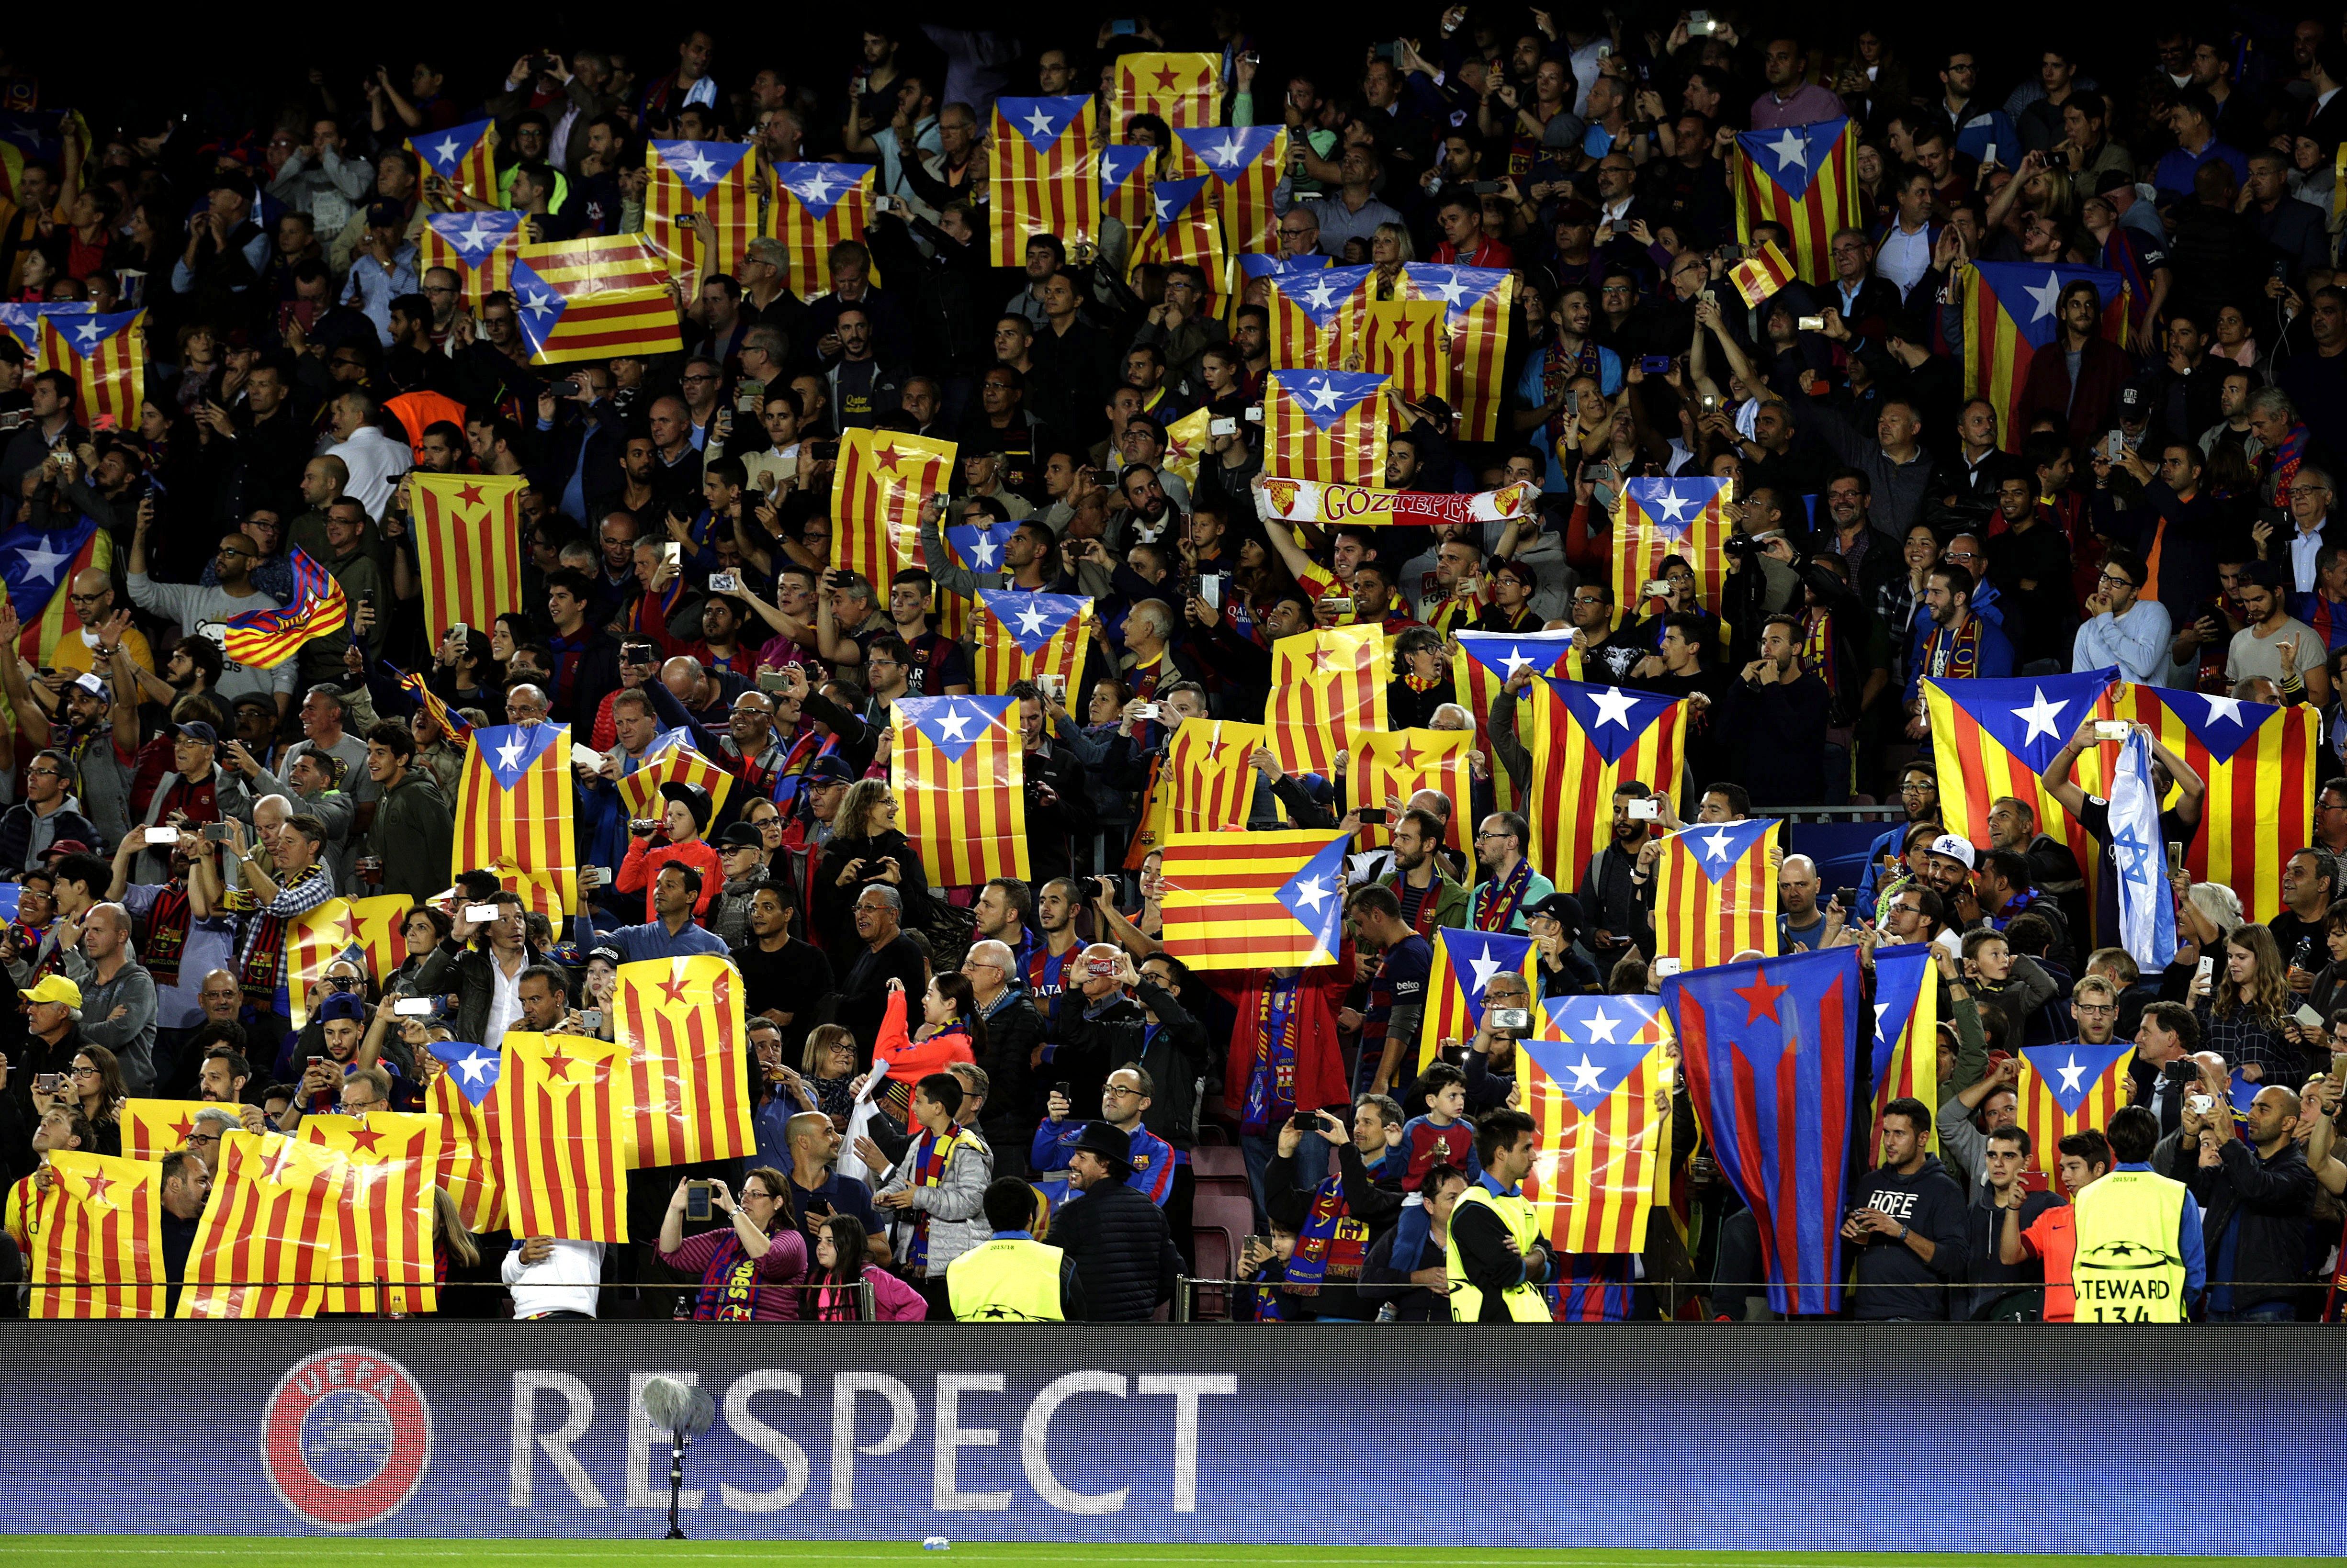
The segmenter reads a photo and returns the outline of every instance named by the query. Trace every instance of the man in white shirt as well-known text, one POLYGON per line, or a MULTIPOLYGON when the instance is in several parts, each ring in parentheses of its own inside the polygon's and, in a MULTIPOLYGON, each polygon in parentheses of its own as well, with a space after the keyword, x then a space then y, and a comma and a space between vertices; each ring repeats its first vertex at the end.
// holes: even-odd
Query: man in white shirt
POLYGON ((537 1237, 516 1241, 503 1261, 500 1274, 511 1295, 514 1320, 593 1319, 598 1317, 598 1302, 605 1247, 602 1242, 537 1237))
POLYGON ((2114 549, 2106 555, 2096 590, 2084 603, 2091 617, 2080 626, 2074 640, 2074 673, 2117 666, 2124 679, 2143 684, 2159 684, 2169 667, 2170 616, 2160 601, 2139 596, 2146 569, 2140 556, 2127 549, 2114 549))
POLYGON ((359 501, 372 519, 380 519, 397 481, 413 467, 413 454, 406 443, 390 438, 374 422, 380 406, 370 393, 354 387, 338 394, 332 406, 332 443, 325 446, 322 454, 342 460, 349 474, 343 494, 359 501))
MULTIPOLYGON (((2319 581, 2319 555, 2325 545, 2341 542, 2327 537, 2329 504, 2332 497, 2332 484, 2326 471, 2314 465, 2302 463, 2290 484, 2290 512, 2296 528, 2289 535, 2284 583, 2291 596, 2313 594, 2319 581)), ((2260 522, 2252 531, 2261 558, 2278 560, 2274 545, 2275 526, 2270 522, 2260 522)))
POLYGON ((1930 174, 1919 169, 1910 172, 1896 190, 1897 218, 1877 245, 1873 270, 1899 289, 1903 299, 1931 268, 1933 239, 1930 218, 1937 196, 1930 174))

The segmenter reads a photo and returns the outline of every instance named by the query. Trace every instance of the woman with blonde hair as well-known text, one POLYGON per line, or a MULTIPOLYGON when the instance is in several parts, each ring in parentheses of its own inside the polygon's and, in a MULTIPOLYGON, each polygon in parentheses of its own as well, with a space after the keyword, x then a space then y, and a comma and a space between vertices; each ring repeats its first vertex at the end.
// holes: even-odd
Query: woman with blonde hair
POLYGON ((882 882, 895 890, 903 905, 901 925, 907 930, 925 927, 929 914, 928 881, 918 854, 897 826, 901 806, 886 780, 866 778, 849 786, 834 818, 833 830, 814 876, 815 928, 825 945, 835 954, 850 952, 858 946, 853 922, 855 903, 865 886, 882 882))

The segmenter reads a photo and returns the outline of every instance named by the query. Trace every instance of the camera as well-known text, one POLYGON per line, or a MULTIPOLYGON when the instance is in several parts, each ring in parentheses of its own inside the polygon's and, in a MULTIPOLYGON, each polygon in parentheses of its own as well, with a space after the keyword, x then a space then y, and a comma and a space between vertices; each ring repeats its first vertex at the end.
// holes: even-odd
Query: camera
POLYGON ((779 670, 766 670, 759 672, 758 685, 761 689, 772 693, 779 693, 790 690, 790 683, 786 672, 779 670))
POLYGON ((1522 1033, 1532 1028, 1532 1013, 1528 1008, 1491 1008, 1486 1011, 1485 1019, 1492 1029, 1522 1033))
POLYGON ((551 383, 546 389, 548 394, 558 398, 575 397, 581 391, 582 383, 579 379, 571 378, 551 383))
POLYGON ((1299 1110, 1289 1118, 1288 1126, 1300 1131, 1313 1131, 1318 1126, 1318 1119, 1316 1113, 1299 1110))

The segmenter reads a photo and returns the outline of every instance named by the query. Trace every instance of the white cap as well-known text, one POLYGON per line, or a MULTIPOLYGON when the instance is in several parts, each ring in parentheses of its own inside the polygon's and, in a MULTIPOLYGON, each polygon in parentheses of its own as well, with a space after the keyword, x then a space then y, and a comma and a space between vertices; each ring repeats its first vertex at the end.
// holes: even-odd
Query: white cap
POLYGON ((1968 871, 1975 868, 1975 852, 1973 845, 1963 837, 1951 833, 1943 833, 1931 843, 1926 852, 1958 860, 1968 871))

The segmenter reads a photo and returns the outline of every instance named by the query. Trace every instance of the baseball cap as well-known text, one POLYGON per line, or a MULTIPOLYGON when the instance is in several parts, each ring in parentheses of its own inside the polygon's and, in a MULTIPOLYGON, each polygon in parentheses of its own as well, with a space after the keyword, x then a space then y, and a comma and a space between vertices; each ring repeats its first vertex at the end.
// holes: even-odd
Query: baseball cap
POLYGON ((1520 912, 1527 918, 1550 918, 1558 921, 1569 935, 1583 929, 1584 921, 1583 908, 1576 897, 1560 892, 1553 892, 1542 899, 1524 907, 1520 912))
POLYGON ((760 829, 749 823, 738 821, 724 829, 716 841, 720 850, 732 848, 764 849, 764 840, 760 829))
POLYGON ((347 993, 333 993, 325 997, 320 1009, 321 1021, 344 1020, 364 1023, 365 1018, 365 1004, 359 996, 347 993))
POLYGON ((172 727, 175 736, 214 746, 219 745, 219 737, 214 728, 209 722, 198 720, 179 724, 172 727))
POLYGON ((54 842, 41 853, 45 860, 73 855, 87 855, 92 852, 89 845, 78 840, 66 840, 54 842))
POLYGON ((62 1003, 69 1007, 77 1008, 83 1004, 83 996, 78 984, 60 974, 52 973, 44 976, 37 983, 21 993, 21 1000, 31 1003, 62 1003))
POLYGON ((810 788, 831 783, 848 783, 854 781, 854 777, 844 761, 836 757, 819 757, 806 767, 802 775, 803 787, 810 788))
POLYGON ((620 949, 610 945, 598 945, 588 953, 589 962, 599 961, 609 962, 615 967, 626 962, 620 949))
POLYGON ((1958 860, 1968 871, 1975 867, 1975 852, 1973 845, 1966 839, 1952 833, 1943 833, 1932 841, 1925 852, 1958 860))

